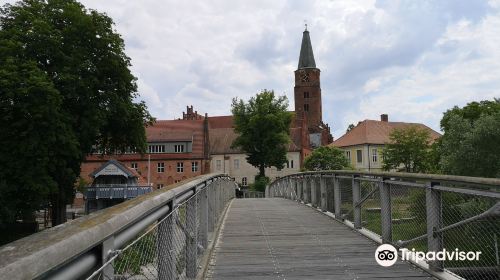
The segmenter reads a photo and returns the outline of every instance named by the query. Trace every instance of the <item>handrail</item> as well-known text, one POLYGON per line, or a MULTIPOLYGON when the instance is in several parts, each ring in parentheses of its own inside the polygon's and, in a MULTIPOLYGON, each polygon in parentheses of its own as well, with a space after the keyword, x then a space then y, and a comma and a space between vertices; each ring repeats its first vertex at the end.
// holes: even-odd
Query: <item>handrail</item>
POLYGON ((136 198, 41 232, 29 236, 0 247, 0 276, 6 279, 63 278, 67 276, 68 268, 71 272, 72 278, 76 278, 79 273, 87 273, 91 268, 98 266, 109 252, 104 250, 105 247, 109 249, 118 249, 150 225, 171 211, 174 205, 182 202, 212 182, 220 180, 231 180, 227 175, 219 174, 206 174, 174 184, 172 189, 164 189, 142 195, 136 198))
MULTIPOLYGON (((447 175, 389 172, 370 172, 347 170, 301 172, 284 176, 276 180, 266 187, 266 197, 281 197, 298 201, 324 212, 357 231, 380 243, 390 243, 397 247, 405 247, 410 244, 417 246, 416 242, 424 242, 427 251, 439 252, 444 249, 455 250, 454 244, 458 244, 465 248, 472 248, 469 240, 475 240, 474 244, 478 246, 479 242, 490 242, 482 249, 498 248, 497 234, 500 218, 500 179, 447 175), (466 243, 444 243, 461 238, 466 243)), ((500 255, 497 249, 496 254, 489 251, 482 255, 486 258, 481 265, 475 264, 467 268, 461 267, 449 266, 442 260, 431 260, 424 264, 414 263, 440 279, 457 279, 453 272, 474 274, 489 273, 491 267, 497 266, 500 255)))

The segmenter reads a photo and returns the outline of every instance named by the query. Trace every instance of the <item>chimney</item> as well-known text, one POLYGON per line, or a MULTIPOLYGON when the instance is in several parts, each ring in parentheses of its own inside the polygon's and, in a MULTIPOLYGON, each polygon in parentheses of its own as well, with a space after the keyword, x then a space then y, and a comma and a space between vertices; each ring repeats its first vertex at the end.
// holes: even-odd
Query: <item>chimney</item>
POLYGON ((381 114, 380 119, 382 122, 388 122, 388 114, 381 114))

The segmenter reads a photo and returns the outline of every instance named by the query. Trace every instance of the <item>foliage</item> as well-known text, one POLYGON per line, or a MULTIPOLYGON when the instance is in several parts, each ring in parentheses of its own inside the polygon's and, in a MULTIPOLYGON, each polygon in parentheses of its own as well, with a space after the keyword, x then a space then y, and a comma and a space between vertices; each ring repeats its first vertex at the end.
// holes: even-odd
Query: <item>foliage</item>
POLYGON ((345 155, 344 151, 340 150, 339 148, 331 146, 323 146, 316 149, 305 159, 304 163, 304 167, 308 170, 316 171, 323 170, 340 170, 350 166, 349 162, 345 155))
POLYGON ((260 192, 265 192, 266 186, 269 185, 270 181, 270 178, 268 177, 258 176, 258 174, 255 178, 255 182, 249 186, 252 190, 260 192))
POLYGON ((239 134, 232 144, 232 148, 241 148, 247 155, 246 159, 252 165, 259 168, 259 176, 265 177, 265 168, 273 166, 277 168, 282 168, 287 161, 286 155, 287 151, 287 144, 290 142, 289 129, 292 117, 291 113, 287 111, 288 103, 286 96, 280 96, 276 98, 273 91, 262 90, 262 92, 253 97, 247 103, 234 97, 232 104, 232 112, 234 116, 235 131, 239 134))
POLYGON ((50 1, 32 0, 4 6, 0 11, 0 107, 1 122, 0 151, 2 155, 0 162, 1 220, 13 220, 38 208, 41 203, 50 199, 53 209, 53 225, 59 224, 65 220, 65 205, 73 199, 75 182, 80 172, 80 164, 96 143, 101 150, 123 150, 129 146, 143 152, 146 148, 144 125, 152 120, 143 102, 136 103, 137 89, 135 78, 129 70, 130 60, 124 53, 124 42, 113 29, 113 21, 104 14, 86 8, 75 0, 56 0, 50 1))
POLYGON ((346 132, 347 133, 351 131, 351 130, 355 128, 355 125, 353 124, 349 124, 347 129, 346 132))
POLYGON ((410 126, 402 129, 394 129, 390 135, 390 142, 386 144, 382 153, 384 161, 383 166, 383 170, 399 169, 402 164, 405 172, 425 172, 428 168, 429 161, 430 139, 429 130, 421 129, 416 126, 410 126))
POLYGON ((498 146, 500 142, 500 98, 493 101, 472 102, 463 108, 455 107, 445 113, 440 125, 445 132, 440 143, 440 156, 439 163, 443 172, 449 174, 485 177, 500 177, 500 150, 498 146))

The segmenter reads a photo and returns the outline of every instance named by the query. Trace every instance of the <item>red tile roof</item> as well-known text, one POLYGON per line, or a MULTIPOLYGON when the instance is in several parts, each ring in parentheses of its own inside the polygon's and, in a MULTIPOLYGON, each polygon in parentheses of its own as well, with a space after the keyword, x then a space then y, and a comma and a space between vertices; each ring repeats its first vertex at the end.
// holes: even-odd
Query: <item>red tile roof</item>
POLYGON ((214 129, 221 128, 230 128, 234 126, 233 117, 232 115, 227 115, 229 116, 220 116, 208 117, 209 127, 214 129))
POLYGON ((393 129, 398 128, 405 128, 411 126, 416 126, 421 129, 425 129, 429 131, 432 142, 439 138, 442 135, 423 124, 417 123, 394 122, 390 122, 371 120, 365 120, 361 122, 353 129, 336 140, 330 145, 342 147, 365 144, 384 144, 390 141, 389 136, 393 129))

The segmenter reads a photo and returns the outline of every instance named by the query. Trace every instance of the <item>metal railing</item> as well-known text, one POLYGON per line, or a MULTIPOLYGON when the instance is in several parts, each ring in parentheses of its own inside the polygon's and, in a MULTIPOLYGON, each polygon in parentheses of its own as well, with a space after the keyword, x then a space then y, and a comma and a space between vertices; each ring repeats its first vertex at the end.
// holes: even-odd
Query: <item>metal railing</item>
POLYGON ((128 199, 136 197, 153 191, 152 186, 148 185, 138 185, 116 184, 99 184, 97 185, 93 185, 88 187, 86 191, 86 195, 87 199, 128 199))
POLYGON ((236 184, 228 176, 220 174, 210 174, 196 177, 169 190, 159 190, 136 198, 70 222, 30 236, 0 247, 0 279, 176 279, 195 279, 208 259, 209 249, 216 235, 218 225, 228 203, 235 195, 236 184))
POLYGON ((325 212, 338 220, 378 242, 392 244, 397 248, 427 252, 454 251, 481 252, 479 260, 431 260, 413 263, 442 279, 500 279, 500 179, 456 176, 401 173, 342 171, 325 171, 299 173, 280 178, 266 188, 266 197, 281 197, 300 201, 325 212))
POLYGON ((254 191, 245 190, 241 191, 241 198, 263 198, 265 197, 265 193, 264 192, 254 191))

